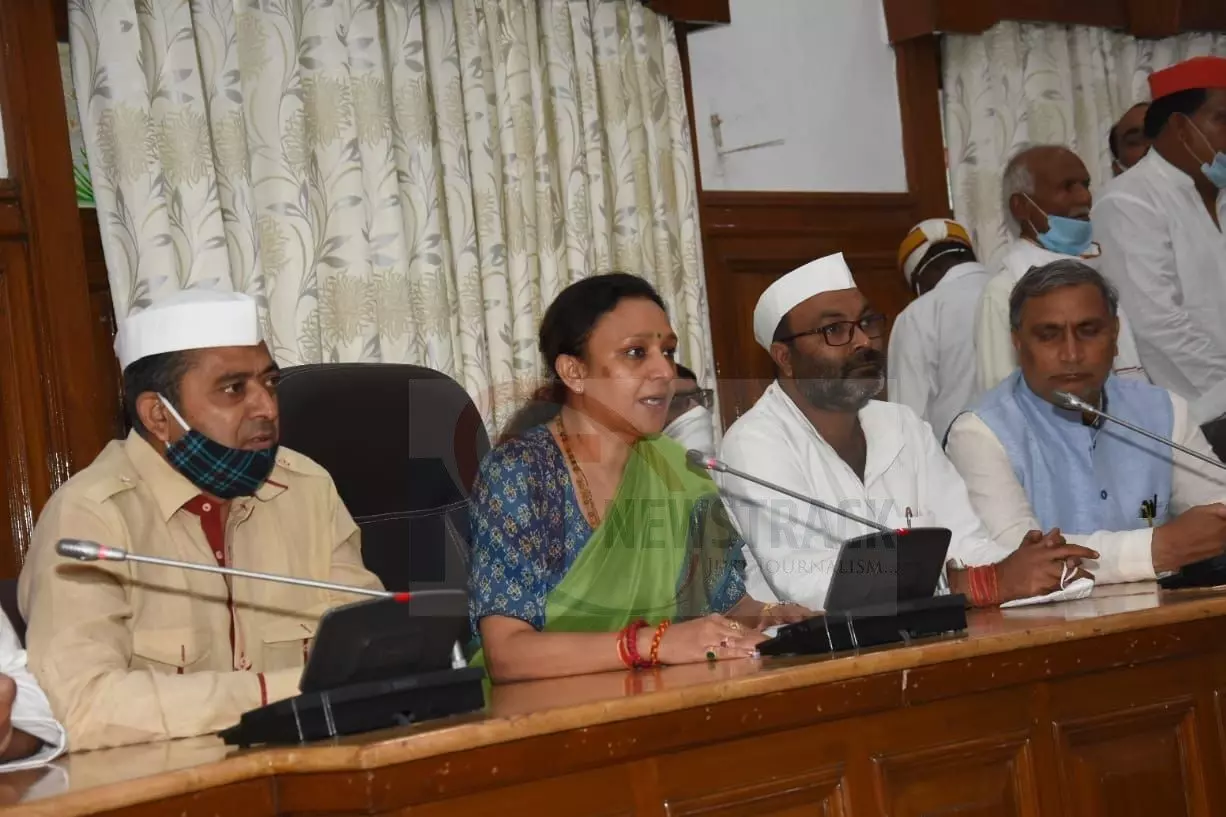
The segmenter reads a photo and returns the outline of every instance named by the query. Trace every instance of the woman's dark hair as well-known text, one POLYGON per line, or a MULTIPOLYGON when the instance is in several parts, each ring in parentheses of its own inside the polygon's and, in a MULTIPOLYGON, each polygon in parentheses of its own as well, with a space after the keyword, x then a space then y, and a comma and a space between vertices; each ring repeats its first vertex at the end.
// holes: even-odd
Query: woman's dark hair
POLYGON ((591 333, 598 321, 626 298, 646 299, 666 310, 665 304, 654 288, 646 280, 631 274, 617 272, 580 279, 566 287, 546 309, 538 335, 539 348, 548 370, 547 380, 516 413, 502 430, 499 443, 515 438, 530 428, 547 422, 558 414, 567 396, 567 388, 557 375, 555 365, 559 356, 568 355, 584 359, 591 333))

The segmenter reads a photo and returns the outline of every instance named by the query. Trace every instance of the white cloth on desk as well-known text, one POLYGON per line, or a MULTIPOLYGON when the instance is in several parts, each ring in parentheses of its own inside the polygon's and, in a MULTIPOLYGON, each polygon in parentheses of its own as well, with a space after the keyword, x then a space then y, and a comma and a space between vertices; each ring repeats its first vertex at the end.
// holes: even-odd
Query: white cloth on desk
MULTIPOLYGON (((997 543, 1011 550, 1015 549, 1027 531, 1040 528, 1023 486, 1018 480, 1006 450, 996 436, 979 417, 966 412, 954 422, 948 437, 947 453, 966 482, 972 505, 997 543)), ((1153 528, 1143 527, 1125 531, 1061 531, 1066 540, 1099 552, 1101 559, 1086 561, 1086 568, 1095 575, 1098 585, 1155 579, 1151 549, 1153 528)), ((1177 514, 1195 506, 1226 501, 1226 473, 1175 450, 1171 486, 1171 511, 1177 514)), ((1172 438, 1180 444, 1211 457, 1215 456, 1199 426, 1192 419, 1187 402, 1172 393, 1173 419, 1172 438)))
MULTIPOLYGON (((1189 401, 1197 424, 1226 414, 1226 237, 1212 221, 1191 177, 1173 166, 1153 149, 1142 160, 1111 183, 1093 207, 1093 222, 1103 253, 1102 272, 1119 288, 1122 305, 1130 312, 1141 358, 1152 381, 1189 401)), ((1220 221, 1226 224, 1226 193, 1218 193, 1217 206, 1220 221)))
MULTIPOLYGON (((868 443, 864 482, 821 437, 776 380, 750 410, 733 424, 722 442, 720 458, 730 466, 893 528, 934 526, 949 528, 953 535, 947 557, 967 565, 995 564, 1011 552, 995 543, 972 509, 964 482, 941 449, 930 426, 904 405, 873 401, 858 413, 868 443)), ((844 540, 873 532, 868 527, 727 474, 716 475, 726 502, 746 542, 746 585, 749 595, 758 600, 795 602, 813 609, 823 609, 839 547, 844 540)))
POLYGON ((66 732, 53 715, 48 700, 27 667, 26 655, 15 630, 5 613, 0 612, 0 674, 8 675, 16 682, 17 694, 13 705, 11 718, 12 726, 41 740, 43 745, 38 752, 27 758, 0 764, 0 773, 42 766, 62 754, 66 745, 66 732))
POLYGON ((975 354, 974 325, 982 291, 989 278, 987 270, 979 262, 967 262, 952 267, 934 288, 911 303, 898 315, 891 331, 888 350, 889 396, 891 401, 909 406, 941 437, 957 415, 971 404, 979 392, 975 354))
MULTIPOLYGON (((1002 260, 1002 268, 985 285, 975 320, 974 328, 979 387, 986 391, 1004 380, 1017 366, 1011 333, 1009 301, 1013 288, 1031 268, 1074 257, 1052 252, 1026 239, 1015 239, 1002 260)), ((1147 378, 1137 346, 1131 321, 1122 308, 1119 313, 1120 326, 1113 371, 1117 376, 1147 378)), ((1077 259, 1107 275, 1099 258, 1084 257, 1077 259)))

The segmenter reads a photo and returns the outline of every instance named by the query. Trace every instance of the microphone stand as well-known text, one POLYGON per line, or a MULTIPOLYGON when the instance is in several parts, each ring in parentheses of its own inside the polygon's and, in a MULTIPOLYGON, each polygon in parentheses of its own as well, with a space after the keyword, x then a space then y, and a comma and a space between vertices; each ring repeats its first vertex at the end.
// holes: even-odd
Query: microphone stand
POLYGON ((1070 393, 1057 391, 1054 396, 1062 408, 1087 413, 1118 424, 1134 432, 1175 449, 1201 461, 1226 471, 1226 464, 1217 459, 1191 449, 1170 439, 1154 433, 1132 423, 1104 412, 1070 393))

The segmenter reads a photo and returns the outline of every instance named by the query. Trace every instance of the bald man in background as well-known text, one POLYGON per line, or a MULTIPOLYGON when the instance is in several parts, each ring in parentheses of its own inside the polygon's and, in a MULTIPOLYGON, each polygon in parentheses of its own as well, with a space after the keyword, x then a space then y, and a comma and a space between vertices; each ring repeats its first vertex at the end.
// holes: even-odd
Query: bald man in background
MULTIPOLYGON (((1090 175, 1080 157, 1061 145, 1034 145, 1021 148, 1007 163, 1002 180, 1002 205, 1006 222, 1014 239, 1001 261, 1002 268, 985 286, 975 325, 979 386, 986 391, 1009 377, 1017 365, 1010 324, 1009 298, 1014 286, 1031 268, 1074 257, 1097 269, 1100 249, 1093 239, 1093 226, 1090 220, 1093 197, 1090 190, 1090 175)), ((1122 310, 1113 371, 1120 376, 1146 378, 1128 318, 1122 310)))

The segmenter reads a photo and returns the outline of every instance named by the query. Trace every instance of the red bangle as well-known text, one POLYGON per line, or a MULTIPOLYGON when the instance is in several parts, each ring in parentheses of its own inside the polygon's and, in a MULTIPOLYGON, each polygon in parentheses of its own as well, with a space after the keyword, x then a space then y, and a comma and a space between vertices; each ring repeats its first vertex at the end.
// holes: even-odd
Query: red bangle
POLYGON ((664 619, 657 627, 654 635, 652 641, 649 659, 649 665, 653 667, 660 666, 658 658, 659 650, 663 635, 670 625, 670 620, 664 619))
POLYGON ((616 647, 619 659, 627 669, 632 668, 632 664, 626 651, 625 642, 628 628, 624 628, 616 633, 616 647))
POLYGON ((967 571, 972 603, 975 607, 982 607, 993 606, 999 603, 999 596, 996 567, 992 565, 971 567, 967 571))
POLYGON ((626 631, 626 639, 625 643, 628 654, 631 660, 631 664, 632 668, 643 668, 647 666, 642 660, 637 647, 637 639, 639 630, 648 623, 644 620, 640 619, 627 626, 626 631))

